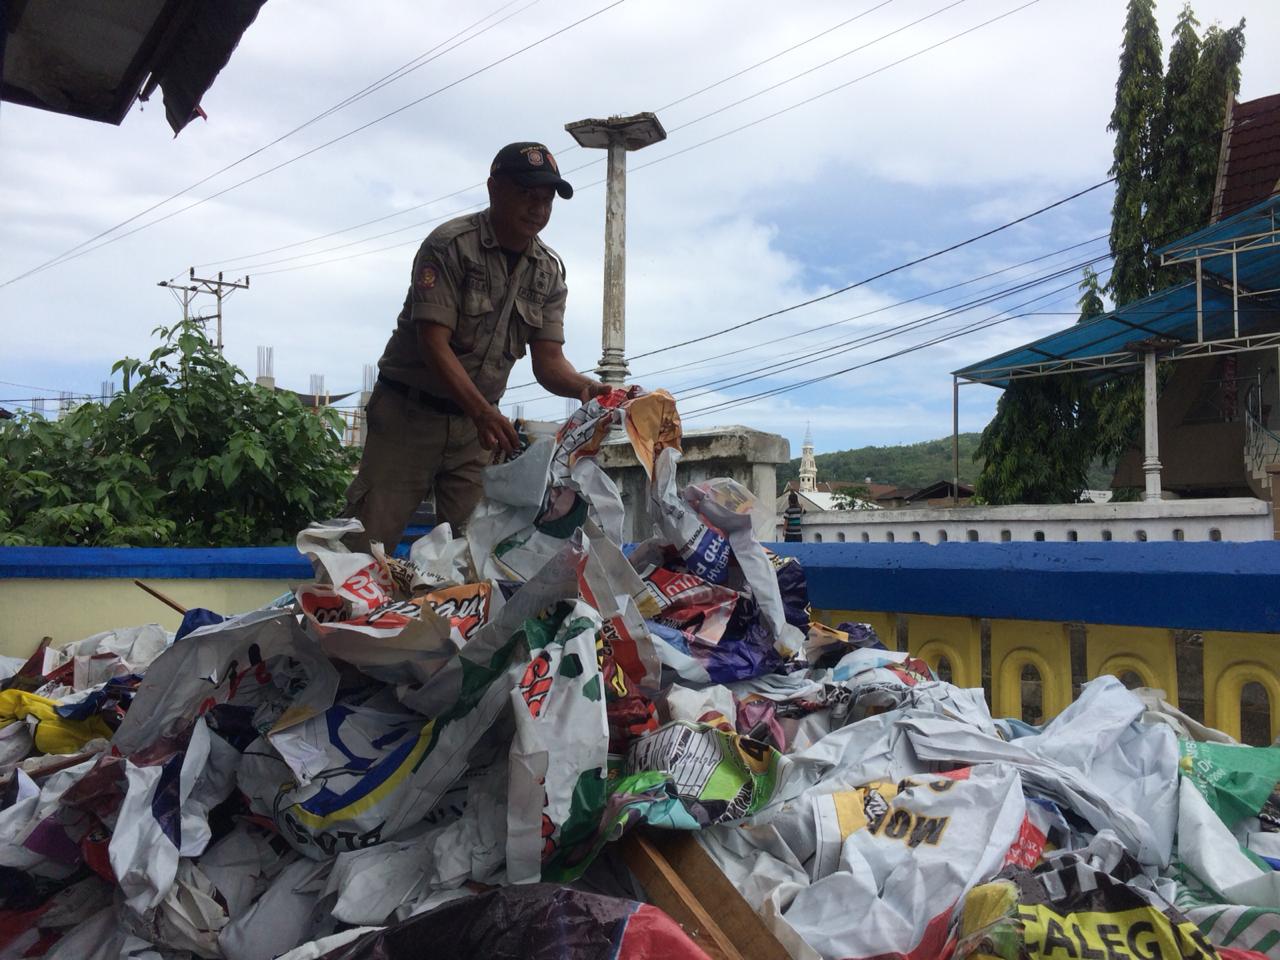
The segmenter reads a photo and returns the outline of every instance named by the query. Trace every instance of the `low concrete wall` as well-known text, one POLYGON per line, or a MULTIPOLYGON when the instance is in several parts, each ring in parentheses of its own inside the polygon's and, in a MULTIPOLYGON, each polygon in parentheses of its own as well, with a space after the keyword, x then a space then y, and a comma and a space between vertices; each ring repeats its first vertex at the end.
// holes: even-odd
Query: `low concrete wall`
POLYGON ((259 607, 312 576, 311 564, 292 547, 199 549, 16 547, 0 549, 0 655, 27 656, 46 635, 59 645, 107 630, 155 622, 174 631, 182 619, 176 612, 137 587, 132 579, 140 579, 185 607, 202 607, 230 615, 259 607))
MULTIPOLYGON (((737 426, 687 432, 682 439, 682 456, 677 469, 678 486, 719 477, 732 478, 750 489, 762 506, 755 528, 757 537, 767 540, 773 537, 773 514, 776 497, 776 466, 790 459, 789 442, 780 436, 737 426)), ((648 502, 649 481, 629 442, 622 437, 604 444, 598 461, 618 487, 626 510, 624 539, 632 543, 649 537, 648 502)))
MULTIPOLYGON (((57 646, 112 629, 156 623, 169 631, 176 631, 182 616, 137 587, 130 579, 60 580, 0 580, 0 655, 25 657, 33 651, 43 637, 49 636, 57 646)), ((143 581, 187 608, 203 607, 225 615, 259 608, 291 588, 290 580, 269 580, 147 579, 143 581)))
MULTIPOLYGON (((806 514, 801 520, 804 542, 925 542, 923 543, 1029 541, 1067 542, 1132 541, 1224 541, 1241 542, 1273 539, 1271 503, 1251 498, 1228 498, 1101 504, 1027 505, 857 511, 829 511, 806 514)), ((780 540, 783 530, 779 521, 775 534, 780 540)))

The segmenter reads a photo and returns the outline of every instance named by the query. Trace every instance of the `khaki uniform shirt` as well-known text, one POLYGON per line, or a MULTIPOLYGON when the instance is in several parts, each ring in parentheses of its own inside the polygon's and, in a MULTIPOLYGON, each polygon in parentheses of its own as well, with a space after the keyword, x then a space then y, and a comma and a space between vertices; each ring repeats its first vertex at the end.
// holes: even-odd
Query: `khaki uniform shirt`
POLYGON ((450 220, 433 231, 422 244, 414 260, 411 281, 402 311, 378 365, 381 374, 438 397, 452 399, 430 373, 421 356, 416 327, 421 320, 442 325, 453 331, 449 345, 468 375, 484 398, 495 404, 504 392, 512 366, 524 355, 531 339, 564 343, 563 318, 567 292, 563 267, 556 253, 536 238, 509 272, 507 258, 495 237, 486 211, 450 220))

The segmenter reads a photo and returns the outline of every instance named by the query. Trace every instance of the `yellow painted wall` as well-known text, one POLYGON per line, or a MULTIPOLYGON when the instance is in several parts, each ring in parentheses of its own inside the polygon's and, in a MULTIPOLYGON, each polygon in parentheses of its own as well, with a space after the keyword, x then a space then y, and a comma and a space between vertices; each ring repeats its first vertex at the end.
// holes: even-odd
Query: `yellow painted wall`
MULTIPOLYGON (((181 621, 180 615, 149 595, 127 579, 80 579, 72 580, 0 579, 0 655, 29 656, 44 635, 52 637, 56 646, 108 630, 155 622, 173 632, 181 621)), ((227 615, 258 608, 292 588, 285 580, 225 579, 159 579, 144 581, 185 607, 202 607, 227 615)))

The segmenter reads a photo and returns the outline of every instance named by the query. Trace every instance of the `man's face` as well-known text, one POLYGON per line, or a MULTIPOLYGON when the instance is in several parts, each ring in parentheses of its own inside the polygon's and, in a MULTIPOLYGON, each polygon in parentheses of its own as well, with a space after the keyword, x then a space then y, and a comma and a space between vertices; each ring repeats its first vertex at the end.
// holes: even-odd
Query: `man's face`
POLYGON ((498 234, 520 241, 522 245, 526 245, 548 224, 555 195, 555 188, 551 186, 525 187, 503 176, 489 177, 490 215, 498 234))

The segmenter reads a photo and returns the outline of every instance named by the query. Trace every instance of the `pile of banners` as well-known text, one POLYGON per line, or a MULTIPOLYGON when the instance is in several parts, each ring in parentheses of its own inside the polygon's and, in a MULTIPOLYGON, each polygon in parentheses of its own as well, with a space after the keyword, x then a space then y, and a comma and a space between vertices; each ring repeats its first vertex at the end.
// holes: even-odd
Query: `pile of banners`
POLYGON ((804 570, 756 540, 762 506, 736 481, 713 479, 679 488, 680 424, 671 396, 630 390, 590 401, 553 435, 530 437, 519 456, 486 470, 483 498, 460 539, 439 526, 402 557, 348 551, 351 519, 312 525, 297 538, 317 577, 266 608, 228 617, 191 610, 175 637, 153 626, 111 631, 0 667, 0 958, 392 959, 431 956, 697 958, 706 955, 668 916, 646 904, 612 844, 637 827, 691 831, 792 957, 1132 960, 1280 956, 1280 748, 1241 747, 1146 692, 1100 677, 1044 728, 992 718, 981 692, 938 681, 922 661, 886 648, 867 626, 810 624, 804 570), (595 457, 609 435, 626 435, 649 476, 653 537, 623 553, 623 501, 595 457))

